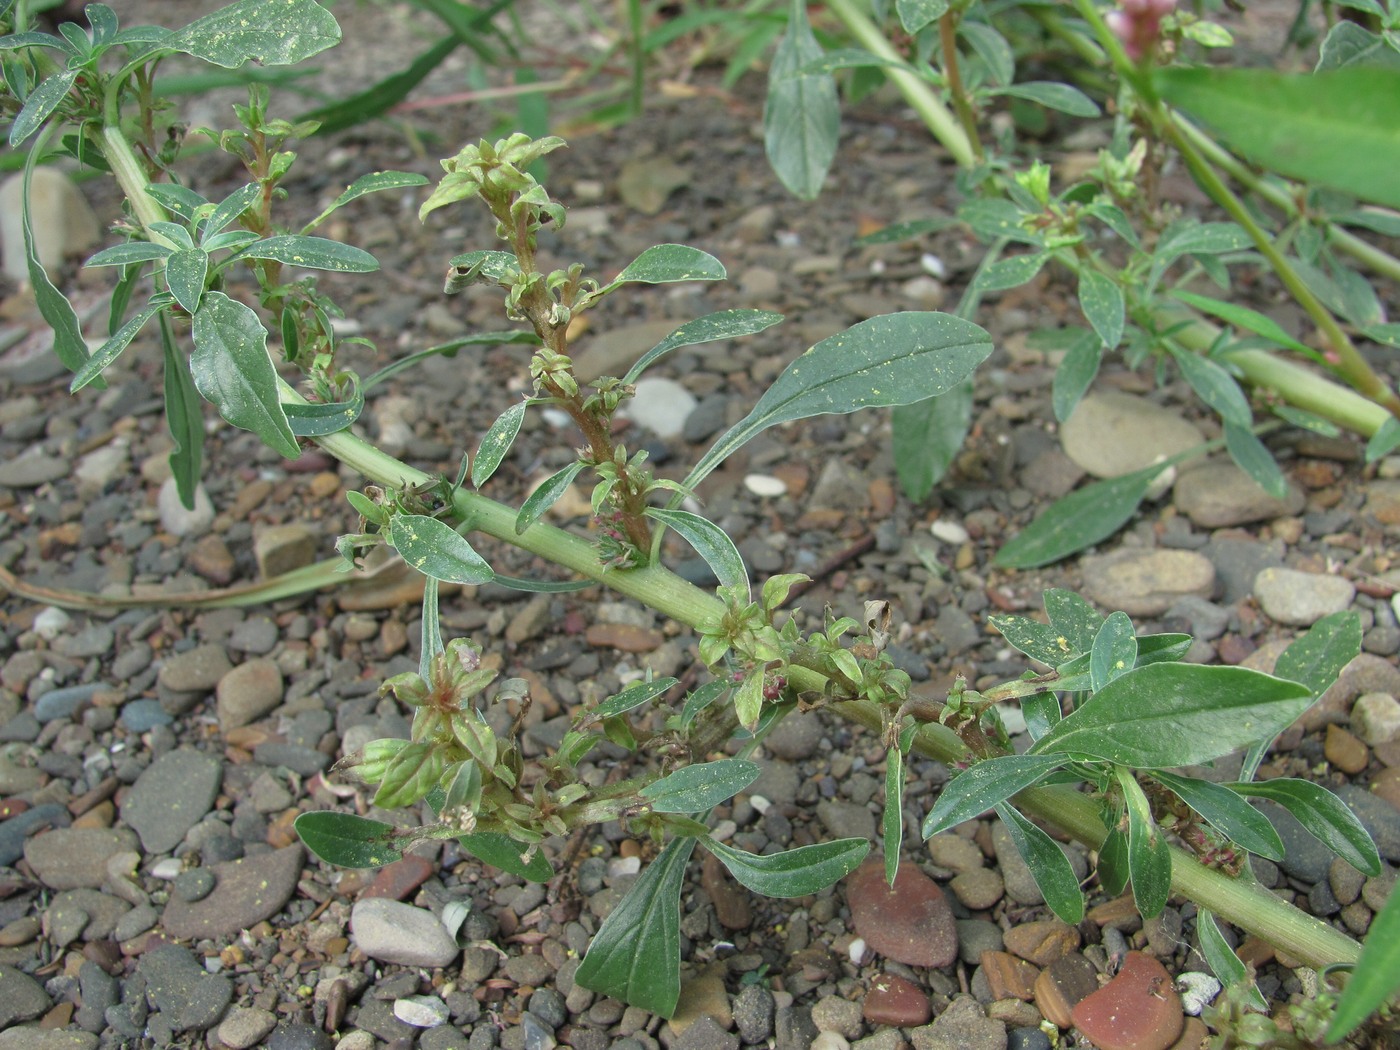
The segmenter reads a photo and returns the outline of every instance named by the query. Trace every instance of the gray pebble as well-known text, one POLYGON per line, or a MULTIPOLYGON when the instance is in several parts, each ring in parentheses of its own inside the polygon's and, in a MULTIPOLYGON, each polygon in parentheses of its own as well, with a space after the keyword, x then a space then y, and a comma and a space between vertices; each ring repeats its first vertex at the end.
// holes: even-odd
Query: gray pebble
POLYGON ((1337 794, 1356 816, 1373 840, 1381 856, 1392 863, 1400 861, 1400 810, 1378 796, 1358 785, 1346 784, 1337 789, 1337 794))
POLYGON ((210 810, 222 780, 223 764, 216 758, 189 748, 181 748, 161 755, 138 779, 120 807, 122 819, 140 835, 144 849, 151 853, 169 852, 182 841, 186 833, 210 810))
POLYGON ((52 1004, 43 987, 33 978, 14 967, 0 965, 0 985, 5 991, 0 997, 0 1030, 13 1024, 34 1019, 47 1011, 52 1004))
POLYGON ((267 1050, 332 1050, 335 1041, 328 1034, 308 1024, 300 1023, 281 1023, 273 1030, 266 1044, 267 1050))
POLYGON ((164 1019, 174 1031, 193 1029, 203 1031, 217 1022, 231 1001, 233 993, 233 983, 228 977, 207 973, 187 948, 177 945, 165 945, 142 954, 137 965, 138 971, 146 980, 148 993, 164 1019))
POLYGON ((733 1008, 733 1018, 742 1042, 746 1044, 764 1044, 773 1033, 776 1005, 772 993, 763 985, 755 983, 745 985, 734 999, 733 1008))
POLYGON ((46 825, 65 827, 71 822, 71 815, 64 805, 57 803, 47 803, 32 808, 0 823, 0 867, 9 867, 23 856, 25 839, 34 831, 46 825))
POLYGON ((205 867, 184 870, 178 874, 172 883, 172 892, 177 898, 186 902, 195 902, 204 898, 213 890, 216 880, 212 872, 205 867))
POLYGON ((121 724, 129 731, 135 733, 144 733, 158 726, 168 725, 173 722, 173 717, 162 706, 158 700, 143 698, 126 703, 122 706, 120 716, 121 724))
POLYGON ((79 970, 80 1005, 74 1017, 75 1023, 85 1031, 99 1033, 106 1027, 105 1011, 120 1001, 120 990, 117 980, 96 963, 89 960, 82 963, 79 970))
POLYGON ((1259 808, 1271 822, 1278 833, 1284 848, 1284 854, 1280 866, 1286 874, 1311 885, 1325 879, 1333 856, 1330 850, 1313 836, 1284 808, 1274 803, 1266 801, 1259 804, 1259 808))
POLYGON ((330 762, 330 756, 314 749, 292 744, 269 742, 257 746, 254 751, 254 760, 263 765, 286 768, 302 776, 311 776, 325 769, 330 762))
POLYGON ((103 686, 99 684, 86 684, 51 690, 40 697, 34 706, 34 716, 41 724, 62 718, 72 719, 92 698, 103 686))
POLYGON ((568 1015, 563 996, 553 988, 540 988, 531 995, 528 1004, 528 1011, 551 1029, 558 1029, 567 1019, 568 1015))

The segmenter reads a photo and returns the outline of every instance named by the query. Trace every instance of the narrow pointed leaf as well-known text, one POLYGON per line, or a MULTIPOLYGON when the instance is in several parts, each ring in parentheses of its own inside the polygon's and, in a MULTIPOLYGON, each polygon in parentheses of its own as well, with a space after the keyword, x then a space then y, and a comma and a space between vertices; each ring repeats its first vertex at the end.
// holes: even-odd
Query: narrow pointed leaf
POLYGON ((1120 610, 1109 615, 1096 633, 1090 653, 1090 671, 1092 687, 1096 692, 1116 679, 1134 668, 1137 656, 1137 641, 1131 619, 1120 610))
POLYGON ((169 463, 182 505, 192 510, 202 470, 202 457, 204 436, 202 402, 192 378, 188 361, 176 343, 167 315, 162 314, 159 319, 164 364, 163 371, 163 386, 166 421, 174 446, 169 456, 169 463))
POLYGON ((673 839, 647 868, 603 922, 576 973, 576 981, 585 988, 668 1018, 674 1013, 680 992, 680 896, 686 864, 697 840, 691 836, 673 839))
POLYGON ((144 241, 129 241, 123 244, 116 245, 98 252, 86 261, 83 265, 90 267, 114 265, 126 265, 165 258, 172 254, 172 250, 166 246, 144 241))
POLYGON ((1164 468, 1159 464, 1142 470, 1089 484, 1058 500, 999 550, 992 563, 997 567, 1018 569, 1033 568, 1053 563, 1095 544, 1114 534, 1133 516, 1154 481, 1164 468))
POLYGON ((129 320, 91 356, 75 376, 70 385, 70 392, 76 392, 89 384, 119 356, 151 318, 168 304, 168 301, 144 308, 129 320))
POLYGON ((1077 925, 1084 917, 1084 897, 1072 865, 1061 847, 1047 834, 1008 803, 999 803, 995 808, 1019 854, 1026 862, 1047 904, 1058 918, 1070 925, 1077 925))
POLYGON ((496 419, 483 437, 475 460, 472 465, 471 477, 473 486, 479 489, 492 476, 510 450, 522 425, 528 402, 522 401, 511 406, 496 419))
POLYGON ((729 688, 729 683, 721 680, 714 680, 696 688, 687 697, 681 713, 681 730, 688 728, 699 714, 722 696, 729 688))
POLYGON ((303 404, 287 404, 283 406, 293 433, 300 437, 318 437, 337 433, 350 427, 362 414, 364 407, 364 397, 357 385, 349 401, 339 402, 303 404))
POLYGON ((1271 800, 1285 807, 1306 830, 1344 860, 1365 874, 1375 877, 1382 869, 1380 857, 1374 842, 1356 816, 1336 795, 1311 782, 1289 778, 1280 778, 1262 782, 1236 783, 1228 786, 1244 795, 1271 800))
POLYGON ((402 841, 402 833, 393 825, 347 813, 332 811, 313 811, 300 814, 294 822, 294 829, 308 849, 319 858, 327 863, 346 868, 370 868, 379 867, 401 859, 402 853, 395 841, 402 841))
POLYGON ((992 351, 991 339, 981 327, 948 314, 907 312, 868 319, 837 335, 822 340, 789 365, 758 402, 750 414, 718 439, 697 465, 685 483, 692 487, 714 470, 725 458, 761 431, 776 424, 817 415, 850 413, 862 408, 910 404, 947 392, 968 376, 992 351))
POLYGON ((650 681, 638 682, 626 688, 621 692, 607 699, 591 712, 592 718, 598 720, 622 714, 641 706, 659 697, 678 684, 678 680, 671 676, 650 681))
POLYGON ((1158 770, 1153 776, 1172 791, 1230 841, 1250 852, 1274 861, 1283 860, 1283 845, 1273 826, 1261 812, 1249 804, 1239 793, 1219 784, 1158 770))
POLYGON ((1158 663, 1140 667, 1117 679, 1089 698, 1034 745, 1036 754, 1077 754, 1144 769, 1166 768, 1207 762, 1281 731, 1293 722, 1311 702, 1311 693, 1303 686, 1241 667, 1158 663))
POLYGON ((62 70, 47 77, 31 92, 13 123, 9 135, 9 146, 17 147, 33 134, 58 107, 71 89, 81 69, 71 68, 62 70))
POLYGON ((206 243, 208 239, 218 234, 252 205, 262 195, 262 187, 255 183, 250 183, 231 193, 221 202, 204 222, 201 232, 201 244, 206 243))
MULTIPOLYGON (((303 233, 308 232, 336 210, 353 200, 371 193, 388 190, 422 186, 428 184, 429 180, 421 174, 399 171, 380 171, 366 174, 358 178, 345 189, 326 210, 304 229, 303 233)), ((319 132, 326 134, 328 129, 324 120, 319 132)))
POLYGON ((1287 497, 1288 483, 1268 447, 1246 427, 1227 421, 1224 428, 1227 449, 1235 463, 1260 487, 1277 500, 1287 497))
POLYGON ((1041 252, 1032 252, 998 260, 980 271, 975 280, 975 287, 980 292, 1002 291, 1021 286, 1036 276, 1049 258, 1048 254, 1041 252))
POLYGON ((1129 877, 1128 856, 1128 843, 1126 835, 1116 828, 1112 828, 1109 832, 1100 848, 1096 871, 1105 892, 1111 897, 1118 897, 1127 885, 1129 877))
POLYGON ((398 514, 390 522, 390 541, 407 564, 426 575, 444 582, 473 585, 490 582, 494 575, 490 567, 462 536, 447 523, 425 515, 398 514))
POLYGON ((266 345, 267 333, 256 314, 248 307, 219 292, 207 292, 193 320, 194 349, 190 366, 195 385, 229 423, 257 434, 263 441, 287 458, 296 459, 301 452, 278 398, 277 375, 266 345))
POLYGON ((419 675, 426 681, 430 680, 434 658, 445 650, 441 635, 438 580, 428 576, 425 580, 421 619, 419 675))
POLYGON ((1108 351, 1116 349, 1122 338, 1125 324, 1125 304, 1122 291, 1117 282, 1107 275, 1086 265, 1081 271, 1078 292, 1081 309, 1108 351))
MULTIPOLYGON (((1066 349, 1052 381, 1052 406, 1056 419, 1062 423, 1069 419, 1098 374, 1101 364, 1105 346, 1103 333, 1083 331, 1081 338, 1074 340, 1066 349)), ((1121 341, 1121 328, 1118 335, 1121 341)))
POLYGON ((1346 985, 1326 1035, 1326 1043, 1339 1042, 1375 1011, 1400 988, 1400 893, 1391 892, 1386 904, 1371 922, 1359 960, 1346 985))
POLYGON ((640 794, 648 800, 652 811, 662 813, 702 813, 732 797, 757 779, 761 771, 757 764, 745 759, 734 758, 687 766, 641 789, 640 794))
POLYGON ((340 29, 333 16, 313 0, 240 0, 189 24, 169 37, 163 46, 183 52, 225 68, 236 68, 251 60, 269 66, 294 64, 336 45, 341 39, 340 29))
POLYGON ((895 407, 892 414, 893 437, 892 442, 897 475, 901 488, 909 499, 920 502, 927 498, 937 483, 943 479, 961 449, 971 428, 973 401, 973 382, 971 375, 952 389, 940 395, 913 404, 895 407))
POLYGON ((913 35, 946 13, 949 7, 948 0, 896 0, 896 12, 906 33, 913 35))
POLYGON ((1249 980, 1248 971, 1244 963, 1226 941, 1220 931, 1212 912, 1203 908, 1198 914, 1197 925, 1198 942, 1202 956, 1221 983, 1228 986, 1248 981, 1250 1004, 1261 1012, 1267 1011, 1267 1004, 1253 982, 1249 980))
POLYGON ((793 194, 808 201, 818 195, 835 155, 839 136, 840 113, 835 78, 829 73, 802 73, 809 64, 822 58, 823 52, 811 30, 804 4, 794 1, 789 8, 788 25, 769 68, 768 93, 764 109, 765 148, 769 162, 782 183, 793 194))
MULTIPOLYGON (((25 255, 31 287, 41 315, 54 333, 53 350, 67 370, 77 373, 84 365, 89 355, 78 318, 72 305, 59 289, 52 283, 38 258, 33 234, 30 201, 32 174, 40 148, 31 149, 25 165, 22 186, 21 220, 25 255)), ((99 388, 105 387, 105 382, 97 380, 99 388)))
POLYGON ((944 788, 923 823, 922 834, 925 839, 973 818, 1003 802, 1020 791, 1035 784, 1068 761, 1064 757, 1047 755, 1011 755, 982 760, 954 777, 944 788))
POLYGON ((1178 366, 1187 382, 1201 399, 1222 417, 1223 421, 1233 426, 1247 428, 1252 422, 1253 414, 1248 401, 1236 380, 1218 363, 1200 355, 1184 350, 1173 354, 1178 366))
POLYGON ((517 535, 522 534, 542 516, 562 495, 572 481, 583 469, 583 463, 575 461, 547 479, 532 492, 522 505, 517 515, 515 529, 517 535))
POLYGON ((1162 912, 1170 895, 1171 871, 1171 853, 1164 834, 1146 812, 1148 805, 1140 787, 1128 772, 1119 770, 1119 781, 1127 791, 1137 795, 1140 805, 1128 804, 1127 809, 1129 821, 1128 840, 1128 865, 1134 900, 1140 915, 1145 919, 1154 918, 1162 912))
POLYGON ((1090 118, 1101 116, 1100 107, 1088 95, 1071 85, 1054 81, 1032 81, 1010 85, 999 89, 994 93, 1030 100, 1049 108, 1075 116, 1090 118))
POLYGON ((768 897, 788 899, 815 893, 840 880, 858 867, 869 851, 869 841, 862 839, 843 839, 810 845, 776 854, 755 855, 706 837, 701 843, 718 857, 735 879, 749 889, 768 897))
POLYGON ((296 235, 281 235, 262 239, 239 252, 239 259, 262 259, 273 260, 297 267, 345 273, 364 273, 379 270, 379 264, 373 255, 361 249, 326 238, 296 235))
POLYGON ((782 321, 783 315, 770 311, 747 309, 732 309, 709 314, 687 323, 678 328, 640 358, 627 372, 623 379, 626 384, 635 383, 645 369, 670 352, 680 347, 721 340, 737 338, 762 331, 782 321))
POLYGON ((1280 347, 1311 356, 1315 351, 1291 336, 1274 320, 1259 312, 1240 305, 1181 290, 1173 290, 1172 297, 1237 327, 1269 340, 1280 347))
POLYGON ((762 709, 764 672, 761 667, 749 673, 734 694, 734 708, 740 724, 751 732, 756 731, 762 709))
POLYGON ((903 816, 904 754, 896 745, 887 751, 886 762, 885 795, 881 826, 882 847, 885 864, 886 882, 892 887, 896 878, 903 837, 903 816))
POLYGON ((1290 643, 1275 663, 1274 674, 1278 677, 1301 683, 1309 688, 1314 696, 1319 697, 1334 683, 1341 672, 1361 651, 1362 633, 1360 618, 1350 610, 1331 614, 1314 623, 1307 632, 1290 643))
POLYGON ((650 508, 645 514, 674 530, 692 546, 714 573, 721 586, 740 588, 746 595, 751 593, 748 571, 734 542, 719 526, 705 518, 687 511, 650 508))

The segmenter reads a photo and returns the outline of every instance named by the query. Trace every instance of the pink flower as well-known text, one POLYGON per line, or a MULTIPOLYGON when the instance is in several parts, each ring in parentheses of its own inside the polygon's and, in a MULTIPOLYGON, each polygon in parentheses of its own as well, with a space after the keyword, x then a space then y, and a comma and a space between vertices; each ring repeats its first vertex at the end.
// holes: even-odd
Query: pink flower
POLYGON ((1176 8, 1176 0, 1120 0, 1121 8, 1105 15, 1105 21, 1110 29, 1123 43, 1126 52, 1134 61, 1139 61, 1152 52, 1159 37, 1162 18, 1176 8))

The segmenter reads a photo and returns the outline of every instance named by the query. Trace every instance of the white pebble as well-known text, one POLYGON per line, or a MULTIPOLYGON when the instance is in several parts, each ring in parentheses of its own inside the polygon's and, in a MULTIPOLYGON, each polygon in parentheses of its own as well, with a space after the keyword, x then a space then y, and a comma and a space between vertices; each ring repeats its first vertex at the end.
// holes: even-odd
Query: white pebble
POLYGON ((772 807, 772 802, 764 796, 758 795, 753 795, 749 797, 751 806, 761 815, 765 814, 772 807))
POLYGON ((811 1050, 849 1050, 850 1045, 847 1039, 839 1033, 832 1031, 822 1031, 811 1042, 811 1050))
POLYGON ((47 641, 51 641, 64 632, 71 622, 71 618, 61 609, 54 607, 46 607, 37 614, 33 621, 32 628, 35 634, 47 641))
POLYGON ((573 425, 573 420, 564 410, 555 408, 546 408, 541 410, 541 415, 548 425, 557 430, 564 429, 573 425))
POLYGON ((780 479, 771 475, 753 473, 745 476, 744 485, 751 493, 766 498, 773 498, 785 495, 789 487, 780 479))
POLYGON ((1019 705, 1011 703, 1005 703, 995 706, 1000 717, 1002 724, 1008 735, 1014 737, 1027 731, 1027 723, 1025 717, 1019 705))
POLYGON ((931 253, 923 253, 920 259, 920 267, 929 275, 942 281, 946 276, 946 267, 941 257, 931 253))
POLYGON ((150 870, 150 876, 165 880, 174 880, 184 869, 184 863, 179 858, 167 858, 156 863, 150 870))
POLYGON ((620 857, 612 859, 607 865, 607 876, 611 878, 638 873, 640 869, 640 858, 636 856, 630 857, 620 857))
POLYGON ((726 819, 719 822, 711 831, 711 837, 717 841, 726 841, 734 835, 737 831, 737 826, 733 820, 726 819))
POLYGON ((867 945, 864 939, 859 937, 852 940, 848 947, 848 955, 854 965, 858 966, 862 965, 868 954, 867 945))
POLYGON ((949 519, 939 518, 932 523, 929 530, 933 536, 943 542, 952 545, 960 545, 967 542, 970 538, 968 531, 960 524, 949 519))
POLYGON ((158 493, 157 504, 161 527, 168 534, 178 537, 193 537, 202 535, 210 529, 215 516, 215 511, 202 483, 196 485, 193 510, 185 508, 181 501, 176 481, 172 476, 163 483, 158 493))
POLYGON ((451 1015, 443 1000, 430 996, 413 996, 395 1001, 393 1011, 396 1017, 403 1022, 418 1028, 435 1028, 445 1023, 451 1015))
POLYGON ((1212 975, 1201 972, 1187 972, 1179 975, 1175 984, 1181 996, 1183 1012, 1192 1016, 1199 1016, 1204 1008, 1212 1002, 1221 990, 1221 982, 1212 975))

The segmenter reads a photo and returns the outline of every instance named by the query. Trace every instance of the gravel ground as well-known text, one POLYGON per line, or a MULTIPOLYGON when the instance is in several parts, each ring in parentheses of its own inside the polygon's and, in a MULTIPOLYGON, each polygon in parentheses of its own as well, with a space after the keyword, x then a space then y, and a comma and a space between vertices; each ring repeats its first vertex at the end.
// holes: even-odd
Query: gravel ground
MULTIPOLYGON (((863 924, 854 882, 787 903, 755 898, 697 860, 683 893, 683 1005, 670 1022, 582 989, 573 975, 592 934, 654 849, 614 824, 544 847, 566 867, 549 886, 529 885, 476 863, 448 842, 377 872, 337 871, 304 854, 290 826, 301 811, 337 807, 372 813, 364 797, 324 776, 330 763, 373 737, 407 734, 405 709, 376 693, 383 678, 416 667, 420 626, 412 581, 387 572, 367 583, 252 608, 195 612, 166 605, 114 613, 77 612, 9 598, 0 617, 0 1048, 174 1047, 619 1048, 1049 1046, 1038 1026, 1138 949, 1176 975, 1199 971, 1193 906, 1178 900, 1149 924, 1089 884, 1091 913, 1077 929, 1055 923, 999 826, 978 820, 905 852, 914 897, 944 902, 918 927, 910 909, 863 924), (940 963, 899 961, 880 949, 881 933, 913 929, 948 949, 940 963), (456 902, 471 908, 454 939, 436 917, 456 902)), ((1371 830, 1390 866, 1380 878, 1361 877, 1276 813, 1288 859, 1254 868, 1263 884, 1359 937, 1390 889, 1400 860, 1399 565, 1400 460, 1363 468, 1359 443, 1282 433, 1271 439, 1294 487, 1287 501, 1261 499, 1224 463, 1191 470, 1110 543, 1053 569, 1012 573, 989 567, 999 545, 1113 454, 1134 464, 1219 430, 1178 387, 1108 368, 1072 426, 1056 427, 1049 403, 1054 361, 1029 335, 1073 317, 1072 288, 1051 274, 988 305, 983 318, 999 349, 978 375, 974 435, 948 479, 925 504, 910 504, 894 486, 887 413, 810 420, 764 433, 706 482, 699 494, 758 575, 799 570, 821 577, 802 604, 855 615, 866 597, 888 597, 896 608, 895 660, 935 697, 960 673, 975 685, 1000 681, 1025 669, 984 622, 992 611, 1036 609, 1045 586, 1068 586, 1150 628, 1194 632, 1193 660, 1269 667, 1280 647, 1324 613, 1350 607, 1363 618, 1365 651, 1323 702, 1280 741, 1265 770, 1336 787, 1371 830)), ((803 347, 870 315, 954 303, 980 251, 954 229, 913 244, 852 248, 856 236, 890 222, 945 213, 957 204, 952 171, 889 106, 849 115, 831 186, 815 206, 785 198, 765 167, 754 86, 728 96, 702 76, 687 100, 656 100, 644 118, 617 131, 578 137, 550 159, 552 192, 573 210, 551 250, 610 275, 652 243, 689 242, 724 261, 729 282, 627 291, 605 302, 578 343, 580 371, 607 375, 695 315, 735 306, 779 309, 789 321, 743 342, 683 348, 658 367, 623 439, 676 477, 803 347)), ((327 556, 354 521, 342 494, 358 480, 319 452, 288 463, 225 424, 210 425, 204 505, 188 514, 171 501, 155 345, 144 341, 120 359, 107 390, 71 397, 51 368, 13 352, 0 364, 0 562, 25 583, 115 596, 166 596, 251 581, 261 573, 327 556)), ((505 673, 531 682, 525 754, 542 754, 561 737, 573 711, 647 672, 682 675, 696 662, 693 633, 599 590, 533 597, 492 586, 460 589, 443 600, 443 630, 473 636, 505 673)), ((504 328, 489 292, 442 300, 438 273, 451 254, 490 245, 485 223, 461 209, 420 228, 408 193, 367 198, 344 210, 337 233, 380 256, 382 275, 327 279, 377 353, 349 352, 361 369, 469 331, 504 328)), ((757 851, 849 835, 875 838, 885 757, 875 738, 821 715, 787 720, 765 744, 760 781, 713 815, 734 844, 757 851)), ((449 471, 527 380, 525 353, 504 347, 433 360, 375 392, 363 428, 423 470, 449 471)), ((308 146, 292 187, 308 217, 362 172, 389 167, 435 174, 433 157, 489 130, 480 111, 444 107, 414 121, 439 147, 378 125, 308 146)), ((572 437, 533 415, 487 493, 510 502, 566 462, 572 437)), ((1241 945, 1275 1004, 1302 994, 1301 977, 1264 944, 1241 945)), ((916 828, 949 770, 912 761, 905 816, 916 828)), ((409 45, 414 33, 380 8, 354 8, 349 19, 409 45)), ((483 542, 482 552, 500 572, 541 574, 531 557, 483 542)), ((199 169, 202 190, 231 186, 233 166, 211 157, 199 169)), ((1165 189, 1189 208, 1199 204, 1186 178, 1168 172, 1165 189)), ((678 543, 666 560, 698 580, 705 572, 678 543)), ((555 520, 582 528, 581 495, 562 501, 555 520)), ((622 752, 608 752, 589 775, 616 775, 622 752)), ((1191 1019, 1174 1045, 1196 1046, 1204 1029, 1191 1019)), ((32 324, 13 297, 7 324, 32 324)))

